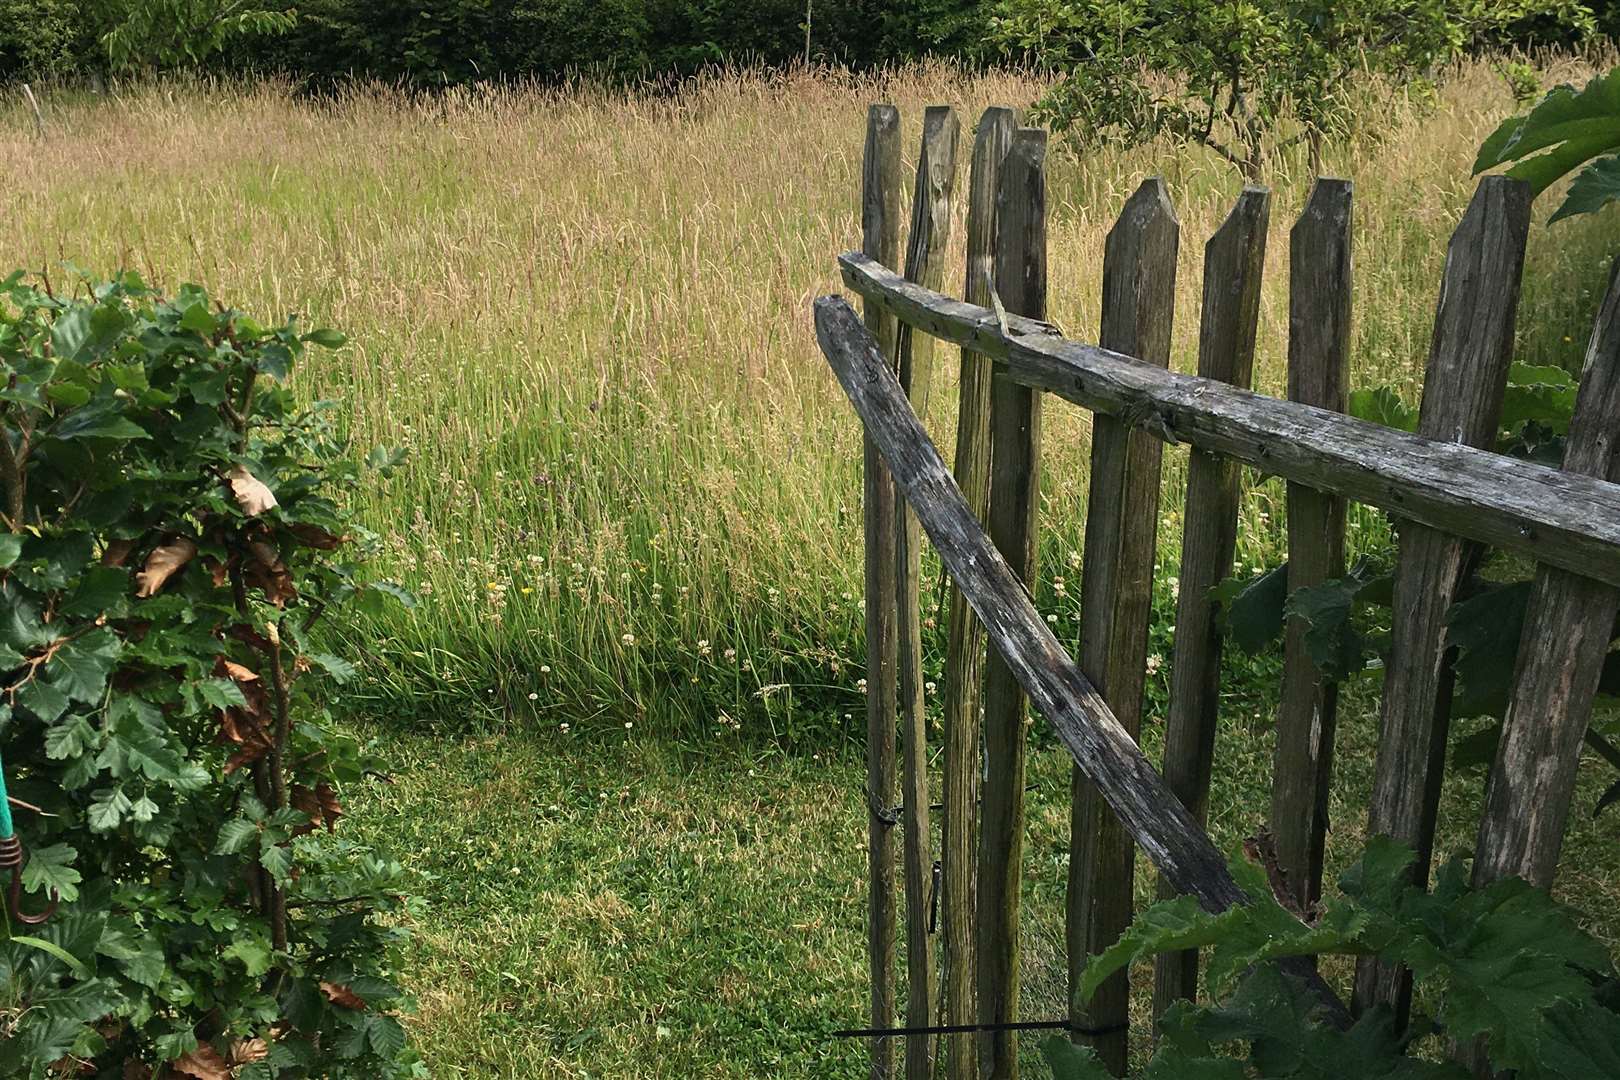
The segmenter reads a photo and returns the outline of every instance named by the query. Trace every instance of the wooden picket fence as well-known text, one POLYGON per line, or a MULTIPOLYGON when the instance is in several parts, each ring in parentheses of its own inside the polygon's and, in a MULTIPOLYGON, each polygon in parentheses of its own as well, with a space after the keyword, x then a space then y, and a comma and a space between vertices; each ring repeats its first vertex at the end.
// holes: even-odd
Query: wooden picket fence
MULTIPOLYGON (((1032 702, 1075 757, 1067 924, 1071 989, 1087 958, 1114 942, 1132 917, 1134 851, 1139 845, 1160 873, 1162 893, 1189 892, 1211 911, 1244 901, 1204 828, 1215 743, 1222 626, 1212 588, 1232 573, 1242 464, 1286 479, 1290 591, 1343 575, 1346 500, 1383 508, 1402 520, 1369 830, 1414 846, 1422 882, 1431 859, 1453 681, 1444 622, 1466 568, 1486 544, 1518 553, 1539 564, 1501 744, 1488 782, 1473 868, 1477 884, 1512 875, 1550 885, 1573 795, 1576 766, 1620 598, 1620 286, 1610 290, 1596 322, 1562 471, 1491 453, 1508 374, 1531 200, 1525 184, 1497 176, 1483 179, 1448 248, 1416 435, 1345 416, 1351 341, 1351 184, 1322 178, 1291 233, 1287 402, 1249 392, 1271 196, 1248 187, 1206 247, 1197 377, 1167 371, 1180 229, 1162 182, 1151 178, 1129 199, 1106 241, 1099 344, 1068 341, 1042 320, 1046 307, 1045 134, 991 108, 976 127, 969 175, 965 301, 941 295, 961 125, 950 108, 927 109, 901 273, 899 113, 876 105, 868 117, 862 200, 863 251, 838 258, 846 285, 865 300, 864 323, 837 297, 817 301, 817 335, 865 427, 866 622, 868 666, 871 1018, 876 1029, 896 1024, 897 899, 894 828, 902 835, 909 1027, 927 1027, 937 1000, 944 1026, 982 1029, 873 1041, 872 1076, 897 1076, 896 1044, 904 1042, 904 1076, 927 1080, 941 1055, 950 1080, 1015 1077, 1017 1003, 1026 708, 1032 702), (1093 411, 1078 664, 1061 646, 1028 599, 1036 568, 1042 401, 1047 393, 1093 411), (1164 442, 1190 445, 1176 630, 1162 773, 1138 750, 1164 442), (925 529, 952 581, 943 708, 940 958, 927 930, 932 871, 918 564, 925 529), (919 423, 936 339, 962 347, 954 476, 919 423)), ((1270 823, 1286 899, 1303 912, 1320 896, 1335 729, 1336 688, 1316 672, 1297 618, 1286 627, 1270 823)), ((1128 983, 1121 971, 1067 1021, 1117 1075, 1127 1064, 1128 983)), ((1340 1018, 1380 1001, 1405 1010, 1411 983, 1402 973, 1363 963, 1348 1007, 1303 961, 1296 969, 1340 1018)), ((1197 989, 1197 954, 1160 957, 1154 985, 1155 1015, 1197 989)))

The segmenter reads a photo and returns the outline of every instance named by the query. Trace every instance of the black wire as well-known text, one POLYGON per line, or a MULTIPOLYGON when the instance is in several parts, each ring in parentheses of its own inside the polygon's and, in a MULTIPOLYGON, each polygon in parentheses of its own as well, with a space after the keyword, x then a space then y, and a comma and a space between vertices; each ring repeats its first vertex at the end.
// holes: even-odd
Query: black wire
POLYGON ((1032 1030, 1066 1030, 1082 1036, 1096 1037, 1119 1033, 1128 1030, 1128 1025, 1123 1023, 1096 1028, 1072 1026, 1068 1020, 1057 1020, 955 1025, 944 1025, 913 1027, 848 1029, 832 1031, 832 1038, 857 1038, 1015 1031, 1032 1030))

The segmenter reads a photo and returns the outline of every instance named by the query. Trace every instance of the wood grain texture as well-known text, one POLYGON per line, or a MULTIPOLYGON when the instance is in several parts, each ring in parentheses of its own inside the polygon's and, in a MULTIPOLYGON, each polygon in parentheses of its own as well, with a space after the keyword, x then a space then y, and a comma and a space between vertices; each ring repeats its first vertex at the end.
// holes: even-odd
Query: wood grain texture
MULTIPOLYGON (((959 587, 950 585, 942 724, 944 737, 941 842, 941 976, 944 1025, 975 1024, 975 848, 980 769, 980 686, 985 646, 983 631, 959 587)), ((987 304, 994 275, 997 187, 1001 163, 1010 145, 1017 118, 1011 109, 990 107, 979 120, 972 157, 966 222, 967 248, 964 294, 972 302, 987 304)), ((966 348, 961 353, 958 420, 953 472, 967 505, 981 521, 986 518, 989 502, 991 362, 966 348)), ((942 1037, 947 1080, 978 1080, 978 1059, 975 1035, 962 1033, 942 1037)))
MULTIPOLYGON (((1134 430, 1119 418, 1100 414, 1093 417, 1089 489, 1082 572, 1080 664, 1133 740, 1140 728, 1158 520, 1163 444, 1145 431, 1134 430)), ((1075 992, 1088 958, 1109 948, 1129 925, 1133 911, 1135 858, 1132 841, 1087 776, 1077 768, 1072 776, 1070 857, 1066 911, 1071 1022, 1078 1027, 1120 1028, 1107 1034, 1076 1039, 1092 1046, 1107 1069, 1124 1076, 1128 1053, 1129 988, 1127 971, 1122 969, 1101 985, 1086 1003, 1075 992)), ((1128 200, 1104 245, 1101 346, 1162 368, 1168 365, 1172 329, 1179 226, 1162 180, 1150 177, 1128 200)))
MULTIPOLYGON (((1369 835, 1389 835, 1415 848, 1414 882, 1426 885, 1439 798, 1452 688, 1451 651, 1445 642, 1445 619, 1474 546, 1458 537, 1421 524, 1403 522, 1399 530, 1399 554, 1395 573, 1391 647, 1385 673, 1380 736, 1369 816, 1369 835)), ((1487 177, 1481 182, 1448 247, 1419 420, 1419 435, 1460 446, 1483 447, 1495 439, 1514 341, 1514 328, 1530 209, 1529 185, 1503 177, 1487 177)), ((1365 960, 1358 967, 1354 1003, 1363 1009, 1380 1002, 1391 1004, 1403 1020, 1409 1008, 1410 980, 1400 969, 1365 960)))
MULTIPOLYGON (((1201 824, 1206 822, 1219 709, 1219 681, 1222 646, 1221 611, 1210 592, 1231 574, 1238 526, 1241 468, 1235 460, 1195 450, 1189 459, 1176 621, 1163 768, 1166 784, 1201 824)), ((1264 188, 1250 187, 1244 190, 1227 218, 1206 245, 1198 367, 1199 376, 1248 389, 1251 383, 1271 196, 1264 188)), ((1163 954, 1155 962, 1154 1016, 1159 1017, 1176 1000, 1194 998, 1197 985, 1198 951, 1163 954)), ((1160 897, 1175 893, 1161 877, 1160 897)))
MULTIPOLYGON (((980 846, 977 953, 978 1013, 981 1023, 1001 1023, 1017 1019, 1019 988, 1019 928, 1024 810, 1026 696, 1016 672, 1005 657, 993 650, 987 659, 984 692, 984 735, 987 771, 983 794, 980 846)), ((1023 583, 1034 581, 1040 473, 1040 395, 999 375, 992 382, 989 536, 1000 556, 1023 583)), ((995 289, 1007 311, 1034 318, 1044 317, 1046 298, 1046 246, 1045 131, 1025 128, 1015 131, 998 175, 995 289)), ((1016 1080, 1018 1069, 1014 1032, 985 1032, 979 1037, 980 1073, 989 1080, 1016 1080)), ((966 583, 952 575, 966 594, 966 583)))
MULTIPOLYGON (((1513 688, 1494 765, 1488 781, 1473 870, 1476 887, 1513 875, 1544 888, 1551 888, 1572 801, 1581 746, 1620 603, 1620 590, 1588 581, 1561 569, 1540 567, 1529 600, 1513 688)), ((1592 334, 1565 450, 1564 469, 1620 483, 1620 278, 1613 278, 1592 334)))
MULTIPOLYGON (((1277 719, 1270 822, 1281 869, 1296 908, 1308 911, 1320 896, 1337 713, 1338 686, 1320 675, 1305 642, 1309 623, 1293 616, 1286 626, 1282 683, 1277 719)), ((1347 408, 1350 372, 1352 271, 1352 186, 1347 180, 1319 179, 1291 234, 1288 392, 1290 400, 1341 413, 1347 408)), ((1345 501, 1339 496, 1293 482, 1286 490, 1289 564, 1286 583, 1290 594, 1345 575, 1345 501)))
MULTIPOLYGON (((869 436, 863 439, 864 476, 865 632, 867 647, 867 785, 869 866, 868 937, 871 1027, 892 1027, 895 1019, 896 889, 891 809, 895 802, 895 722, 898 709, 895 562, 896 533, 895 488, 878 449, 869 436)), ((899 262, 900 135, 898 110, 889 105, 873 105, 869 112, 864 156, 861 210, 864 255, 886 265, 899 262)), ((893 315, 870 301, 865 308, 866 323, 882 356, 894 356, 898 325, 893 315)), ((896 1075, 894 1045, 888 1037, 871 1041, 871 1074, 874 1080, 890 1080, 896 1075)))
MULTIPOLYGON (((930 926, 933 857, 927 768, 925 677, 923 669, 920 601, 922 533, 915 516, 902 502, 897 530, 896 564, 898 649, 898 698, 901 710, 903 859, 907 920, 907 1027, 928 1027, 934 998, 933 945, 930 926)), ((915 183, 905 269, 908 280, 936 289, 943 283, 945 250, 949 241, 959 122, 950 107, 934 106, 926 109, 915 183)), ((900 382, 918 416, 927 416, 933 370, 934 340, 902 325, 896 343, 900 382)), ((932 1036, 921 1034, 905 1038, 905 1074, 909 1080, 928 1080, 932 1071, 932 1036)))
POLYGON ((995 312, 906 284, 894 272, 856 252, 838 257, 847 287, 930 333, 991 357, 1012 381, 1047 391, 1089 409, 1126 418, 1164 437, 1235 458, 1262 471, 1384 509, 1412 521, 1492 545, 1611 584, 1620 584, 1620 485, 1442 440, 1407 433, 1328 411, 1259 395, 1195 376, 1163 371, 1089 344, 1065 340, 1048 324, 1009 315, 1005 334, 995 312))
MULTIPOLYGON (((1147 856, 1178 891, 1193 896, 1207 911, 1218 912, 1247 899, 1203 829, 1173 794, 1036 611, 1022 580, 988 537, 966 503, 938 451, 918 421, 873 338, 841 297, 824 297, 815 302, 816 335, 828 362, 934 545, 947 571, 964 591, 986 631, 988 641, 1147 856)), ((1278 962, 1284 970, 1303 979, 1322 1004, 1324 1019, 1342 1028, 1349 1025, 1349 1010, 1309 967, 1290 960, 1278 962)))

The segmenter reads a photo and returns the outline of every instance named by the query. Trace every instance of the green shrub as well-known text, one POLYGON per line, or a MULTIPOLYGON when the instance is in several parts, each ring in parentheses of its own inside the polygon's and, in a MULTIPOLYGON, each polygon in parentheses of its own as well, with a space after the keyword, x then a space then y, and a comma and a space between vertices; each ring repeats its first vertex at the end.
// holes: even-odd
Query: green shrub
POLYGON ((0 82, 16 79, 35 79, 65 74, 71 70, 83 46, 78 17, 79 5, 73 0, 0 0, 0 82))
POLYGON ((169 300, 129 273, 108 282, 79 281, 70 300, 16 273, 0 284, 0 748, 17 807, 18 832, 31 854, 23 875, 28 908, 59 891, 62 907, 41 929, 12 926, 0 941, 0 1075, 35 1078, 63 1074, 53 1063, 72 1058, 102 1076, 142 1076, 170 1061, 178 1073, 256 1077, 400 1077, 420 1074, 392 1010, 402 995, 388 979, 402 933, 393 917, 405 909, 399 865, 350 843, 336 830, 345 786, 360 782, 368 765, 359 745, 332 725, 319 703, 323 686, 354 674, 344 659, 321 653, 308 637, 324 615, 385 599, 388 589, 355 578, 370 538, 350 521, 343 504, 364 473, 346 458, 325 405, 301 408, 285 384, 306 344, 340 345, 334 331, 300 334, 292 321, 268 328, 187 285, 169 300))

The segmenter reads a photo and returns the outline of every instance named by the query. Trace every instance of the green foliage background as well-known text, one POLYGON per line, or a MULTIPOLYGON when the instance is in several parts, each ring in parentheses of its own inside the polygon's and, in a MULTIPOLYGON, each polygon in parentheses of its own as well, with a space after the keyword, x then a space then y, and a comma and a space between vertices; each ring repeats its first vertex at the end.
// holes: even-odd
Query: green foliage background
MULTIPOLYGON (((499 77, 532 77, 556 82, 577 71, 619 78, 689 74, 712 63, 744 62, 783 66, 804 56, 806 11, 811 12, 810 58, 864 69, 936 54, 964 60, 995 59, 1004 54, 985 37, 992 17, 1005 6, 1000 0, 783 0, 410 0, 308 0, 297 4, 271 1, 262 10, 296 10, 296 26, 287 34, 246 35, 208 63, 215 70, 271 70, 325 82, 354 74, 429 86, 499 77)), ((0 80, 77 75, 106 66, 98 41, 133 0, 0 0, 0 80)), ((1527 45, 1567 42, 1568 30, 1554 20, 1529 18, 1514 26, 1513 43, 1527 45)), ((1591 4, 1605 33, 1620 27, 1620 2, 1591 4)))

